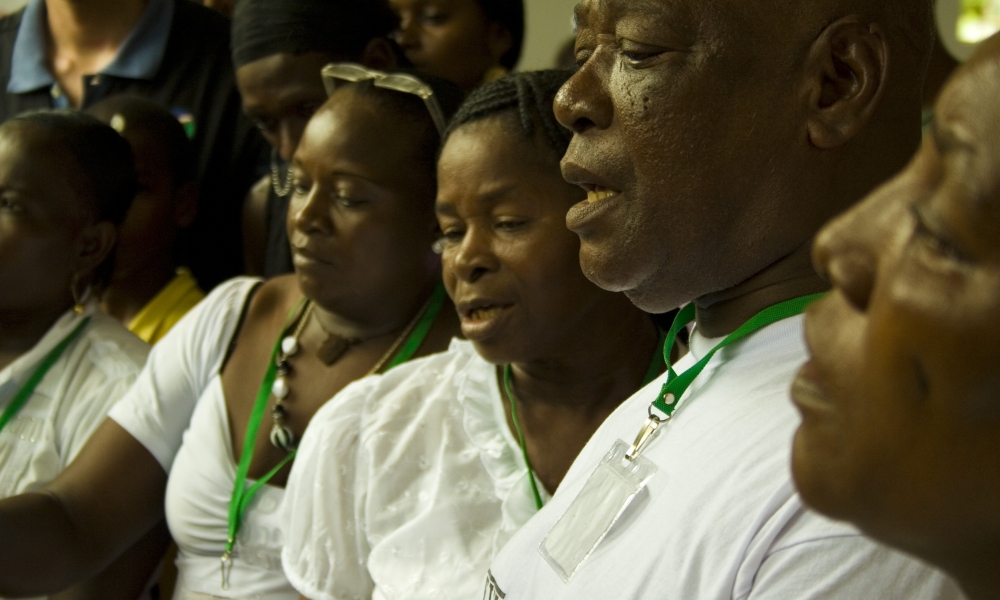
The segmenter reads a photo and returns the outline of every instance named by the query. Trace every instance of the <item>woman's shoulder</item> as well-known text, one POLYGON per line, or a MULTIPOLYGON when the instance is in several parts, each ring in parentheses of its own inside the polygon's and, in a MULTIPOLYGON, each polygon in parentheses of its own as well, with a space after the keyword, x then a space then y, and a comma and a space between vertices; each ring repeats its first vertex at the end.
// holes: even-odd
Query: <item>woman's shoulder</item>
POLYGON ((238 277, 226 281, 213 288, 204 299, 200 302, 181 319, 180 323, 200 323, 194 329, 194 333, 213 334, 218 333, 218 328, 228 323, 237 321, 247 308, 246 305, 248 297, 257 289, 263 286, 262 280, 254 277, 238 277), (211 323, 213 327, 203 327, 211 323))
POLYGON ((245 323, 251 326, 260 322, 285 321, 292 310, 297 306, 304 296, 298 285, 297 278, 294 274, 275 277, 267 280, 251 279, 257 284, 253 296, 245 306, 245 323))
POLYGON ((85 353, 89 359, 104 370, 124 371, 124 374, 137 374, 143 367, 150 351, 151 347, 130 331, 117 320, 101 312, 97 312, 90 316, 90 322, 83 333, 83 339, 86 343, 85 353))
POLYGON ((481 371, 483 366, 488 364, 475 352, 470 342, 453 338, 448 350, 410 361, 380 375, 370 377, 370 401, 365 408, 370 411, 379 409, 381 404, 391 404, 393 400, 404 403, 433 401, 442 398, 450 399, 458 394, 458 390, 464 386, 470 371, 481 371))
POLYGON ((352 382, 321 407, 313 417, 309 427, 314 430, 342 427, 345 419, 356 421, 364 414, 366 420, 373 418, 373 414, 386 410, 386 406, 406 405, 408 411, 414 410, 419 411, 421 405, 442 397, 440 386, 453 388, 457 381, 452 375, 461 373, 478 357, 469 343, 455 339, 447 351, 412 360, 398 366, 383 374, 373 375, 352 382))

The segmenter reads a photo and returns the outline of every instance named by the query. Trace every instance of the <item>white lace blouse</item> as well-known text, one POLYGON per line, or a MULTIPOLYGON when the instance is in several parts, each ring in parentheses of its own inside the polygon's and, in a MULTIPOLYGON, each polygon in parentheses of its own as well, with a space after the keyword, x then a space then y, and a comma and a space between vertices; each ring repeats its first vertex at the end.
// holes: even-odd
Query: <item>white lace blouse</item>
POLYGON ((45 357, 74 330, 84 317, 91 317, 88 325, 52 366, 23 407, 0 433, 0 499, 36 490, 53 480, 75 457, 118 399, 125 394, 137 377, 147 357, 150 347, 115 320, 91 308, 81 316, 70 310, 59 319, 31 350, 0 371, 0 412, 5 410, 45 357))
POLYGON ((508 428, 494 366, 478 356, 470 343, 455 340, 448 351, 403 365, 385 374, 352 383, 317 412, 305 433, 286 492, 282 515, 285 544, 282 555, 286 575, 299 592, 312 600, 383 599, 467 599, 477 597, 492 556, 536 511, 526 467, 518 445, 508 428))
POLYGON ((92 319, 88 325, 52 366, 23 407, 0 433, 0 499, 35 490, 54 479, 75 457, 118 399, 124 395, 139 374, 150 347, 112 318, 91 309, 81 316, 69 311, 58 320, 31 350, 0 371, 0 413, 5 409, 46 356, 73 331, 84 318, 92 319))

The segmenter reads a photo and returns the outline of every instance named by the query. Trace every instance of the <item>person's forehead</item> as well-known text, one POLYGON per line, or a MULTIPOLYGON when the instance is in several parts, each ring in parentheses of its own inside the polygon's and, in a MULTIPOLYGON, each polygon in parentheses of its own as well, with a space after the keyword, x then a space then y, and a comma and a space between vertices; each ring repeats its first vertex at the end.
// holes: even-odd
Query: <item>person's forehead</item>
POLYGON ((238 82, 243 92, 248 88, 261 89, 309 86, 322 89, 322 79, 320 73, 323 66, 332 60, 330 56, 320 53, 310 52, 301 54, 281 53, 266 57, 239 67, 236 72, 238 82))
POLYGON ((18 189, 37 201, 49 206, 55 214, 80 206, 80 197, 76 191, 81 184, 79 167, 68 150, 54 139, 53 135, 39 127, 16 122, 6 124, 0 131, 0 186, 10 186, 18 189))
POLYGON ((448 183, 454 170, 480 177, 516 179, 520 176, 526 179, 537 177, 539 173, 551 172, 552 176, 561 178, 558 167, 558 158, 553 160, 544 141, 544 132, 537 126, 530 137, 523 131, 519 116, 513 111, 505 111, 465 124, 455 130, 444 145, 439 163, 442 167, 442 184, 448 183))
POLYGON ((940 97, 935 112, 935 130, 943 134, 951 134, 963 140, 967 140, 989 155, 992 162, 1000 167, 1000 104, 996 101, 1000 96, 1000 45, 995 54, 964 66, 949 83, 940 97))
POLYGON ((296 154, 296 159, 305 162, 311 162, 322 168, 330 168, 330 162, 348 162, 368 174, 378 173, 381 177, 387 172, 398 173, 422 168, 419 162, 412 160, 412 154, 417 148, 417 137, 422 130, 407 116, 376 103, 349 85, 336 91, 308 124, 296 154))
POLYGON ((934 120, 929 131, 931 145, 947 164, 955 166, 968 192, 957 196, 947 195, 941 202, 962 199, 962 206, 977 215, 976 226, 994 227, 1000 215, 1000 105, 995 101, 1000 95, 1000 62, 970 62, 963 66, 949 82, 941 94, 935 108, 934 120))
POLYGON ((605 21, 615 21, 627 18, 641 16, 664 16, 690 12, 694 9, 707 7, 717 4, 719 0, 703 0, 697 3, 690 0, 583 0, 574 8, 574 21, 578 27, 586 27, 598 20, 605 21))

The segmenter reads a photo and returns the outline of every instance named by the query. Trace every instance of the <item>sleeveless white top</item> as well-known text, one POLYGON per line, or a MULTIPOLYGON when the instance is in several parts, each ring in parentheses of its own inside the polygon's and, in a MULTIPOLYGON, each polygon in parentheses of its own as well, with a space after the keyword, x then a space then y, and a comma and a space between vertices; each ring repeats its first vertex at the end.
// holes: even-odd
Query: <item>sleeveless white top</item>
POLYGON ((186 315, 155 347, 135 386, 108 415, 143 444, 169 474, 165 505, 169 529, 178 546, 178 581, 174 600, 217 598, 249 600, 298 600, 298 595, 282 573, 280 558, 282 539, 278 509, 285 491, 265 484, 247 509, 235 544, 229 589, 222 589, 221 560, 228 529, 228 509, 236 472, 220 369, 250 292, 259 280, 241 277, 218 286, 201 304, 186 315))

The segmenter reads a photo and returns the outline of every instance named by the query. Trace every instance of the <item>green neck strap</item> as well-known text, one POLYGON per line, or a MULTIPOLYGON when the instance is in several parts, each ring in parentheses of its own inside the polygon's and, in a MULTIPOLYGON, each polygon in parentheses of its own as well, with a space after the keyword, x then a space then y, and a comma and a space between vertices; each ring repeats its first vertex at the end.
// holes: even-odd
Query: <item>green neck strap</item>
POLYGON ((407 339, 395 355, 387 364, 382 372, 387 371, 410 360, 415 354, 423 342, 444 305, 447 295, 443 283, 439 282, 435 288, 426 309, 407 339))
MULTIPOLYGON (((517 414, 517 400, 512 387, 512 368, 510 364, 505 364, 503 370, 503 383, 506 394, 511 404, 511 417, 517 434, 522 455, 528 472, 530 485, 537 510, 541 510, 544 504, 531 465, 526 448, 525 438, 517 414)), ((657 345, 643 381, 640 387, 644 387, 653 381, 660 373, 660 356, 665 353, 669 357, 669 352, 665 350, 666 335, 661 334, 657 345)))
POLYGON ((47 373, 90 322, 91 317, 87 316, 73 330, 73 331, 45 356, 25 383, 0 416, 0 432, 17 415, 33 394, 38 385, 47 373))
POLYGON ((686 305, 678 314, 668 332, 663 356, 668 368, 667 379, 660 391, 658 398, 652 405, 662 415, 655 415, 662 421, 668 420, 677 409, 678 401, 719 350, 771 324, 803 313, 809 305, 823 297, 826 293, 822 293, 792 299, 767 308, 757 314, 724 339, 694 365, 680 374, 675 373, 670 360, 670 355, 678 333, 695 319, 696 309, 693 303, 686 305))
MULTIPOLYGON (((232 552, 243 517, 250 503, 258 491, 295 457, 297 451, 292 451, 276 466, 249 487, 246 487, 247 476, 252 461, 255 442, 268 405, 277 370, 277 357, 294 315, 300 311, 306 301, 304 297, 290 313, 272 350, 268 368, 261 383, 246 431, 241 455, 235 478, 233 491, 229 505, 227 538, 222 558, 222 588, 229 590, 229 576, 232 566, 232 552)), ((438 283, 424 313, 401 347, 387 365, 383 372, 409 360, 416 353, 430 330, 444 303, 445 297, 444 285, 438 283)))

